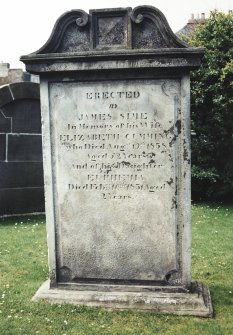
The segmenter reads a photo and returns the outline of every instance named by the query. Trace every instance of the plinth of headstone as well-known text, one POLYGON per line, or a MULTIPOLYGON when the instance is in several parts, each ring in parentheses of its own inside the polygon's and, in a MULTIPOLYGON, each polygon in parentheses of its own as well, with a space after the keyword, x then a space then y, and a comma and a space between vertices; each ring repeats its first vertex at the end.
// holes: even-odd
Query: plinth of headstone
POLYGON ((173 34, 164 16, 157 8, 142 6, 134 9, 128 8, 93 10, 88 14, 81 10, 74 10, 66 13, 59 18, 47 43, 35 53, 20 57, 29 72, 40 75, 42 113, 43 117, 43 146, 50 275, 50 280, 41 286, 33 300, 44 299, 53 302, 63 302, 115 308, 134 308, 181 314, 212 316, 211 302, 208 287, 199 283, 193 283, 191 279, 191 216, 190 193, 190 157, 189 72, 200 64, 203 50, 189 47, 173 34))

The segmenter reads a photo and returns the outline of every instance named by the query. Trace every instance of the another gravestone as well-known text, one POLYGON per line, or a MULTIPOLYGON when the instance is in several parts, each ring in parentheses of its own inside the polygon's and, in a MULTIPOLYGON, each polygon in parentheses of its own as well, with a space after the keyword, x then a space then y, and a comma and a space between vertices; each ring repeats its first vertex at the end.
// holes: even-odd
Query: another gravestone
POLYGON ((39 84, 21 82, 3 86, 0 89, 0 172, 0 216, 18 214, 25 214, 37 212, 44 212, 44 186, 43 175, 42 152, 41 129, 40 99, 39 92, 39 84))
POLYGON ((40 75, 41 85, 41 104, 43 116, 43 139, 46 197, 46 209, 49 251, 50 281, 44 284, 34 298, 114 308, 135 308, 183 314, 211 316, 212 312, 209 291, 205 286, 191 282, 190 140, 189 117, 189 71, 199 65, 203 50, 189 47, 175 37, 162 13, 155 8, 144 6, 135 8, 92 10, 89 15, 80 10, 69 11, 59 18, 47 43, 37 52, 21 58, 25 63, 28 71, 40 75))

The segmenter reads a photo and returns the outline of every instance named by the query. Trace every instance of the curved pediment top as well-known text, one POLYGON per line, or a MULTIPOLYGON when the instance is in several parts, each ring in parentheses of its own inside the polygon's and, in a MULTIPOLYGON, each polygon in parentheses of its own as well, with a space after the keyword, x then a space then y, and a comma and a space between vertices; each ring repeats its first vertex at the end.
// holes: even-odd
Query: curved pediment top
POLYGON ((128 8, 102 9, 91 10, 89 14, 82 10, 74 10, 67 12, 60 16, 56 22, 51 35, 45 45, 33 54, 40 55, 54 53, 82 53, 86 51, 96 51, 133 49, 135 50, 140 49, 182 48, 186 48, 189 46, 178 39, 171 29, 165 17, 161 11, 154 7, 150 6, 139 6, 134 9, 128 8))
POLYGON ((89 15, 84 11, 79 9, 77 10, 73 10, 66 12, 59 17, 56 22, 53 29, 51 34, 48 40, 40 49, 35 52, 35 54, 43 54, 63 52, 68 52, 69 50, 67 47, 67 51, 65 45, 69 42, 74 45, 82 44, 83 37, 82 35, 84 30, 89 30, 89 15), (71 27, 76 28, 76 32, 73 28, 74 33, 73 35, 77 34, 75 41, 71 33, 71 27))
MULTIPOLYGON (((152 44, 154 48, 163 48, 161 47, 170 48, 186 48, 189 46, 185 42, 181 41, 173 32, 170 27, 166 18, 162 12, 158 9, 152 6, 139 6, 134 8, 130 14, 131 19, 136 25, 140 25, 145 26, 140 30, 143 31, 144 29, 144 35, 148 39, 149 35, 151 39, 154 40, 152 44), (147 29, 145 23, 147 20, 147 29), (160 37, 158 40, 158 36, 160 37), (153 25, 150 24, 153 23, 153 25)), ((138 32, 140 34, 139 29, 134 31, 134 39, 138 32)))

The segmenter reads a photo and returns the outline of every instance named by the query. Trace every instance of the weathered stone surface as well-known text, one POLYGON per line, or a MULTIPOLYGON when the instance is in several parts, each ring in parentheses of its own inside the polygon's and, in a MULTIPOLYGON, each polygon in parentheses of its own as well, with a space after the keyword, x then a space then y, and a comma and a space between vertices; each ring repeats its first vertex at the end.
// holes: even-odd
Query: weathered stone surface
MULTIPOLYGON (((0 132, 4 134, 9 133, 7 132, 11 132, 11 118, 5 116, 3 111, 4 110, 0 109, 0 132)), ((5 134, 4 136, 6 136, 5 134)))
POLYGON ((2 107, 2 111, 5 117, 5 119, 11 121, 12 132, 15 133, 41 134, 41 123, 40 106, 38 103, 39 98, 37 99, 18 99, 13 101, 2 107))
POLYGON ((22 82, 18 83, 14 83, 7 85, 1 87, 0 92, 0 108, 7 105, 8 103, 12 103, 14 100, 25 99, 39 99, 40 97, 38 86, 38 84, 30 82, 22 82))
POLYGON ((34 135, 29 134, 31 135, 21 133, 20 135, 18 134, 9 134, 8 137, 8 160, 9 162, 13 162, 36 161, 41 162, 42 160, 42 147, 41 136, 40 134, 34 135))
POLYGON ((23 79, 23 70, 21 69, 10 69, 10 64, 1 62, 0 65, 0 86, 8 84, 17 82, 21 82, 23 79))
POLYGON ((106 69, 153 68, 163 68, 161 69, 182 67, 185 69, 192 69, 199 65, 201 55, 203 50, 189 47, 183 42, 177 38, 170 28, 164 15, 156 8, 149 6, 139 6, 134 9, 128 8, 111 9, 91 10, 89 15, 81 10, 75 10, 65 13, 57 20, 52 33, 49 39, 41 49, 29 55, 20 57, 22 61, 25 62, 27 71, 40 74, 50 72, 71 71, 102 70, 106 69))
POLYGON ((16 83, 4 86, 0 88, 0 137, 1 144, 0 149, 0 198, 0 215, 24 214, 44 211, 43 178, 42 150, 41 135, 41 121, 39 97, 39 84, 21 82, 23 83, 16 83))
POLYGON ((76 305, 86 305, 92 307, 100 306, 105 308, 120 309, 138 309, 146 311, 152 311, 160 313, 168 313, 182 315, 192 315, 202 317, 212 317, 213 315, 212 305, 209 292, 208 287, 197 283, 193 284, 193 292, 185 291, 179 291, 171 287, 164 291, 158 288, 148 286, 142 287, 133 286, 135 291, 133 293, 130 286, 117 287, 118 289, 99 285, 98 291, 92 290, 88 287, 84 290, 61 290, 54 288, 50 289, 49 281, 46 281, 37 292, 33 298, 33 301, 37 301, 44 300, 53 303, 70 303, 76 305))
POLYGON ((168 273, 176 272, 177 282, 182 282, 180 270, 177 266, 179 248, 177 234, 182 232, 182 228, 176 221, 178 199, 176 194, 179 184, 175 166, 179 154, 182 150, 180 141, 181 125, 180 104, 179 95, 182 87, 179 80, 127 80, 129 81, 82 83, 50 83, 51 136, 56 153, 54 160, 56 168, 57 190, 57 204, 59 211, 60 248, 62 255, 59 264, 58 275, 61 281, 79 280, 79 278, 90 278, 116 280, 147 280, 164 282, 168 273))
POLYGON ((50 288, 42 286, 35 299, 47 299, 52 302, 58 301, 116 308, 136 308, 173 313, 208 316, 212 315, 209 293, 204 288, 192 290, 191 277, 191 229, 190 182, 189 71, 199 65, 203 50, 189 47, 178 39, 171 31, 163 14, 155 8, 147 6, 134 8, 91 10, 89 15, 81 10, 67 12, 59 18, 47 43, 35 53, 21 57, 29 72, 40 74, 41 86, 41 104, 43 119, 43 146, 50 275, 50 288))
POLYGON ((44 212, 44 187, 28 187, 24 188, 18 187, 16 188, 0 188, 0 200, 1 208, 0 206, 1 215, 8 216, 19 214, 37 213, 44 212))
POLYGON ((0 90, 0 101, 1 103, 0 108, 10 102, 12 102, 12 96, 10 88, 9 90, 9 85, 4 85, 6 86, 2 86, 0 90))
POLYGON ((6 135, 4 134, 0 134, 0 144, 1 142, 0 149, 0 161, 4 161, 6 158, 6 135))
POLYGON ((0 172, 1 170, 0 178, 0 182, 1 188, 19 188, 42 187, 44 186, 43 173, 43 165, 42 161, 40 162, 30 162, 0 162, 0 172))

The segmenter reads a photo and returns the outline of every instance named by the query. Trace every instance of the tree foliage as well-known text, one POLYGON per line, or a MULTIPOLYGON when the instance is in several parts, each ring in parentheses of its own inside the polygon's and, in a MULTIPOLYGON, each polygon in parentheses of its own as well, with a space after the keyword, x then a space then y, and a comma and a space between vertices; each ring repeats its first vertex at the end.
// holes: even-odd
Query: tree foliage
POLYGON ((193 198, 231 200, 233 200, 233 13, 225 14, 214 10, 205 24, 198 27, 194 34, 190 37, 188 42, 191 45, 205 48, 205 53, 202 64, 198 69, 191 74, 191 109, 192 129, 196 134, 192 139, 192 180, 193 198))

